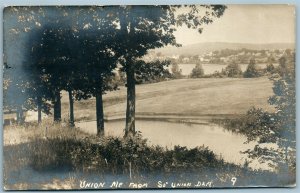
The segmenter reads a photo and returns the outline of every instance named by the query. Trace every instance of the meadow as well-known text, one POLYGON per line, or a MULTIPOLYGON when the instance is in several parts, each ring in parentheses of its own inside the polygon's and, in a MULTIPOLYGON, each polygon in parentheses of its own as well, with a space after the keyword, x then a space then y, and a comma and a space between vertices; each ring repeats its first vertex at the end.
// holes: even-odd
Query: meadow
MULTIPOLYGON (((71 129, 68 125, 68 102, 66 93, 63 93, 62 100, 63 120, 61 124, 53 124, 51 116, 45 119, 40 126, 33 122, 22 126, 14 125, 4 127, 4 173, 5 189, 9 190, 20 189, 80 189, 80 181, 101 179, 110 183, 114 179, 119 179, 125 183, 132 181, 143 183, 148 182, 150 187, 156 187, 158 181, 163 180, 167 181, 174 180, 181 183, 197 179, 212 183, 212 187, 232 187, 232 177, 240 178, 235 186, 253 186, 281 184, 289 184, 293 183, 293 178, 278 178, 276 174, 270 171, 250 168, 248 163, 239 164, 226 161, 220 154, 213 151, 204 144, 196 147, 187 147, 176 144, 171 148, 147 143, 147 136, 138 135, 133 139, 123 139, 122 137, 110 136, 99 138, 76 127, 71 129), (32 178, 27 177, 32 174, 32 178)), ((267 77, 251 78, 252 79, 241 78, 179 79, 150 84, 137 85, 137 119, 152 119, 156 117, 185 120, 193 118, 194 120, 205 119, 211 120, 224 117, 243 114, 252 106, 260 107, 271 111, 275 110, 267 103, 268 98, 272 93, 272 83, 267 77)), ((107 120, 123 119, 125 113, 126 87, 121 87, 116 91, 107 93, 104 97, 105 116, 107 120)), ((93 98, 88 100, 75 102, 75 120, 80 122, 95 120, 95 101, 93 98)))
MULTIPOLYGON (((253 106, 263 108, 269 111, 275 110, 268 103, 268 99, 272 94, 272 82, 266 77, 258 78, 210 78, 188 79, 179 79, 150 84, 136 85, 136 118, 165 117, 180 117, 182 118, 191 116, 202 117, 207 116, 212 117, 219 116, 226 116, 244 114, 247 110, 253 106)), ((124 118, 126 107, 126 87, 121 87, 116 91, 109 92, 103 97, 104 105, 105 119, 108 120, 124 118)), ((75 113, 75 120, 95 120, 95 98, 86 100, 76 101, 74 105, 75 113)), ((62 105, 63 119, 68 120, 68 100, 67 93, 63 93, 62 98, 62 105)))

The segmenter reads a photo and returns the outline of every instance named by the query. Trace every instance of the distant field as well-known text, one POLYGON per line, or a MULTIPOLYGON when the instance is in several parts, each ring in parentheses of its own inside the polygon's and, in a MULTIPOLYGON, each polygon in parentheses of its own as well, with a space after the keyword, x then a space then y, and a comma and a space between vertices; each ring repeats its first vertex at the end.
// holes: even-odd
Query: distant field
MULTIPOLYGON (((136 109, 136 113, 137 117, 150 116, 189 116, 220 115, 243 114, 252 106, 259 107, 269 111, 275 110, 267 103, 268 98, 272 95, 272 82, 265 76, 260 78, 245 79, 243 78, 229 78, 183 79, 167 81, 151 84, 137 85, 136 90, 137 94, 136 109)), ((119 91, 110 92, 104 96, 105 115, 106 119, 121 118, 125 116, 126 104, 126 87, 121 87, 119 91)), ((75 102, 75 119, 82 119, 95 120, 95 100, 92 99, 84 101, 75 102)), ((62 104, 64 117, 67 119, 68 111, 68 96, 63 92, 62 104)))

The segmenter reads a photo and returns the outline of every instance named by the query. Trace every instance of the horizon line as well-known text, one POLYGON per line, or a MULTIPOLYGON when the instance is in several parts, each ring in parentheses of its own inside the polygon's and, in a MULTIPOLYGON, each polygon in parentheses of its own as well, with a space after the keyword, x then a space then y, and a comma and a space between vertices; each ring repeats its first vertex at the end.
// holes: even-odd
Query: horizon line
POLYGON ((178 42, 178 44, 182 44, 182 46, 194 45, 204 43, 221 43, 236 44, 244 44, 259 45, 274 44, 292 44, 296 45, 296 42, 278 42, 262 43, 256 43, 240 42, 232 42, 216 41, 208 41, 204 42, 201 42, 189 44, 183 44, 178 42))

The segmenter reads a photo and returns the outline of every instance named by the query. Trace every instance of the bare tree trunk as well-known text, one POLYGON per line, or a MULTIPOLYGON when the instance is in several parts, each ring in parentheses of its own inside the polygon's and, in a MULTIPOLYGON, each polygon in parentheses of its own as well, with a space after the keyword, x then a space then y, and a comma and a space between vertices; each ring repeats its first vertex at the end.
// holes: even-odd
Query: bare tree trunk
POLYGON ((38 118, 38 123, 40 124, 42 120, 42 100, 40 96, 38 96, 37 99, 37 104, 38 118))
POLYGON ((58 90, 55 91, 54 102, 54 121, 56 122, 60 122, 61 120, 61 100, 60 91, 58 90))
POLYGON ((21 124, 22 125, 23 124, 25 119, 24 117, 23 108, 22 110, 22 105, 21 105, 17 107, 16 112, 17 120, 17 124, 21 124))
MULTIPOLYGON (((132 58, 128 57, 125 62, 127 81, 127 97, 126 118, 125 133, 124 137, 131 137, 135 135, 135 78, 134 65, 132 62, 132 58)), ((124 37, 133 35, 135 30, 134 27, 128 19, 128 16, 121 11, 120 11, 119 15, 120 23, 120 30, 124 35, 124 37), (130 28, 129 33, 128 31, 128 27, 130 28)), ((126 40, 130 41, 130 38, 126 40)), ((126 42, 129 44, 130 44, 130 42, 126 42)))
POLYGON ((96 95, 96 116, 97 122, 96 120, 97 124, 97 136, 101 136, 100 137, 104 136, 104 118, 103 103, 102 94, 100 90, 96 95))
POLYGON ((74 121, 74 101, 73 97, 72 90, 70 90, 68 91, 69 97, 69 117, 70 115, 69 120, 70 126, 73 127, 75 126, 74 121))
POLYGON ((125 136, 123 137, 131 137, 135 135, 135 81, 134 68, 133 64, 128 64, 130 65, 127 65, 126 73, 127 75, 127 98, 126 117, 125 136))

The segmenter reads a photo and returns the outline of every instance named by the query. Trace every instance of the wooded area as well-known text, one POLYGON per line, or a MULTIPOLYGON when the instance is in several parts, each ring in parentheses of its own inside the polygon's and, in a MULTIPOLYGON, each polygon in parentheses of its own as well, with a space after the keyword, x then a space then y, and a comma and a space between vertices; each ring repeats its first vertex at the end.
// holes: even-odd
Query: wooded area
MULTIPOLYGON (((96 97, 97 132, 100 137, 104 134, 104 127, 102 95, 118 88, 111 79, 115 76, 113 72, 118 63, 126 74, 127 98, 125 136, 133 136, 135 132, 135 96, 136 72, 140 62, 140 58, 146 54, 148 50, 169 45, 178 46, 174 34, 177 26, 186 26, 201 32, 204 25, 212 23, 214 19, 222 16, 226 7, 222 5, 207 5, 199 6, 192 5, 188 6, 129 6, 91 7, 87 9, 83 7, 11 7, 5 8, 5 33, 4 50, 15 55, 21 55, 19 60, 12 56, 5 56, 4 91, 4 108, 17 111, 17 121, 20 125, 24 120, 23 112, 29 110, 38 110, 38 122, 41 122, 41 112, 48 114, 53 111, 54 121, 61 121, 61 90, 69 92, 70 114, 70 125, 74 125, 74 113, 73 104, 74 100, 82 100, 92 97, 96 97), (176 12, 182 7, 186 12, 176 12)), ((144 69, 144 74, 149 74, 156 66, 144 69)), ((167 64, 163 62, 157 67, 167 64)))

